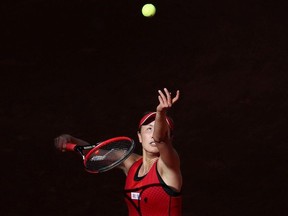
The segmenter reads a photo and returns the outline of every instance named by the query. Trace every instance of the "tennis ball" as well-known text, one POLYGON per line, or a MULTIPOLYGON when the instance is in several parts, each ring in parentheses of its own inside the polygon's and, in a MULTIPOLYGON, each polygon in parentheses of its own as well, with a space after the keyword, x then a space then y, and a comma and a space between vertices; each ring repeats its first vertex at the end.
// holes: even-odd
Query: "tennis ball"
POLYGON ((145 4, 142 8, 142 12, 143 16, 148 17, 153 17, 155 15, 156 11, 156 9, 154 5, 149 3, 150 4, 145 4))

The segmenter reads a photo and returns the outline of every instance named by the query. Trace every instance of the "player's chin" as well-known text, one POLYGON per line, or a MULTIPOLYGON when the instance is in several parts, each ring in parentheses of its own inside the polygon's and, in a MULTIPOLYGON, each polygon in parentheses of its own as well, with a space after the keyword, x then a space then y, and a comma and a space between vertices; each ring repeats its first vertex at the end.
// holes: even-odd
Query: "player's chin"
POLYGON ((159 151, 156 145, 157 144, 150 144, 148 150, 149 148, 149 152, 154 153, 159 153, 159 151))

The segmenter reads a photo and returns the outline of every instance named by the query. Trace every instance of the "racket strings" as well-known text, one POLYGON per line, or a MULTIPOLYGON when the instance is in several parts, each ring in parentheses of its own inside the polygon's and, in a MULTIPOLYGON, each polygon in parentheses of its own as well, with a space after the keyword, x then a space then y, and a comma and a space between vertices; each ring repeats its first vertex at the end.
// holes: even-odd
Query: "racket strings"
POLYGON ((132 151, 133 147, 133 143, 129 140, 116 140, 118 141, 113 141, 105 144, 98 148, 96 148, 89 153, 89 157, 87 158, 86 159, 86 169, 93 172, 102 172, 112 168, 121 163, 130 152, 132 151))

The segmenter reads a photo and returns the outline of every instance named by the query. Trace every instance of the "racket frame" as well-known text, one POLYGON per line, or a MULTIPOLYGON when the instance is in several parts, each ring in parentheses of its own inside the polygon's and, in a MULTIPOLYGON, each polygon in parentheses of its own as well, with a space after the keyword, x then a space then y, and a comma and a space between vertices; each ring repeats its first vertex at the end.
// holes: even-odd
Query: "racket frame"
POLYGON ((120 137, 116 137, 105 140, 106 141, 99 142, 93 145, 82 146, 75 144, 71 143, 67 143, 65 147, 65 150, 78 152, 82 157, 84 166, 86 171, 90 173, 98 173, 107 171, 117 166, 123 162, 124 160, 128 158, 135 148, 135 144, 134 140, 128 137, 124 136, 118 136, 120 137), (119 141, 120 140, 125 140, 130 142, 131 144, 130 148, 126 151, 124 155, 121 159, 117 160, 113 163, 104 168, 97 171, 88 169, 86 165, 88 160, 89 156, 95 152, 99 149, 108 144, 115 141, 119 141), (85 155, 83 152, 84 150, 89 150, 85 155))
MULTIPOLYGON (((121 164, 124 160, 128 158, 135 148, 135 144, 134 140, 128 137, 124 136, 118 136, 120 137, 116 137, 108 139, 104 141, 100 142, 93 146, 95 146, 96 147, 92 147, 92 148, 85 156, 82 154, 84 166, 87 172, 92 173, 98 173, 105 172, 121 164), (119 140, 125 140, 130 142, 131 144, 130 148, 126 151, 124 157, 123 157, 119 160, 118 160, 106 167, 97 171, 93 171, 89 169, 88 170, 86 165, 87 161, 87 158, 88 160, 89 156, 102 147, 109 144, 110 143, 119 140)), ((92 146, 94 145, 90 145, 92 146)), ((84 147, 83 145, 82 147, 84 147)))

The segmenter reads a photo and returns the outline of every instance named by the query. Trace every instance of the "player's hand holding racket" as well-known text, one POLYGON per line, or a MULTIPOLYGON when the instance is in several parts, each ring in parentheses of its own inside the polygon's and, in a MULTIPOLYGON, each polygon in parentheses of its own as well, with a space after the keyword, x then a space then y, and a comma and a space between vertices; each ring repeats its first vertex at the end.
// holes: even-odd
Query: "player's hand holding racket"
POLYGON ((112 138, 104 141, 99 142, 93 145, 90 144, 84 141, 71 136, 66 134, 60 136, 55 139, 55 148, 63 152, 67 151, 78 152, 82 156, 85 169, 89 172, 94 173, 98 173, 107 171, 119 165, 133 152, 135 145, 134 140, 128 137, 123 136, 117 137, 112 138))

